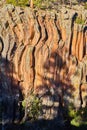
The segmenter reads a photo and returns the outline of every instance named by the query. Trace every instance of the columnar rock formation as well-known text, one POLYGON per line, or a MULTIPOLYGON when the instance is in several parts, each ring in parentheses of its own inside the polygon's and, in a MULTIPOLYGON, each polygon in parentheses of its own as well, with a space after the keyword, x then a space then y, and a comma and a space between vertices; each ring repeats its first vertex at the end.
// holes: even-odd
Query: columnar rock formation
POLYGON ((83 10, 83 12, 76 10, 71 10, 67 8, 62 9, 61 8, 59 12, 55 11, 48 11, 46 12, 41 10, 39 11, 33 10, 33 11, 29 8, 15 7, 8 5, 0 8, 0 63, 0 83, 1 85, 0 90, 2 94, 13 95, 17 94, 20 89, 25 96, 29 93, 29 92, 32 87, 35 93, 41 97, 43 106, 43 112, 44 112, 43 116, 46 118, 53 118, 62 113, 60 107, 69 105, 69 103, 73 103, 76 108, 83 107, 87 104, 87 98, 86 100, 87 95, 86 90, 87 92, 87 10, 83 10), (80 15, 81 15, 84 20, 84 24, 79 24, 75 22, 75 18, 80 15))

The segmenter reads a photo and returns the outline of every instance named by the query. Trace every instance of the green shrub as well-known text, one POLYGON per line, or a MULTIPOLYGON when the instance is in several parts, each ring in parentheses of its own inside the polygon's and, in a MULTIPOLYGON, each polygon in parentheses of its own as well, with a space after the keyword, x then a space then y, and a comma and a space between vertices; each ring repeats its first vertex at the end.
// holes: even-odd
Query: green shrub
MULTIPOLYGON (((19 5, 20 6, 24 6, 29 5, 29 0, 7 0, 7 4, 13 4, 15 6, 19 5)), ((42 0, 33 0, 35 6, 40 7, 41 5, 42 0)))
POLYGON ((28 0, 7 0, 7 4, 13 4, 15 6, 19 5, 20 6, 24 6, 28 5, 29 1, 28 3, 28 0))
POLYGON ((82 125, 82 121, 81 116, 78 116, 74 118, 71 120, 71 125, 78 127, 82 125))
POLYGON ((75 23, 79 24, 83 24, 82 25, 86 22, 81 18, 83 17, 77 17, 75 21, 75 23))
POLYGON ((25 97, 27 98, 23 100, 22 105, 24 109, 26 106, 27 110, 27 116, 31 119, 35 120, 39 118, 38 117, 41 115, 42 109, 42 102, 41 101, 35 94, 31 93, 28 97, 25 97))
POLYGON ((82 125, 86 125, 87 123, 87 106, 83 108, 81 108, 77 110, 74 108, 74 105, 70 104, 68 110, 68 117, 69 117, 71 121, 70 120, 71 125, 78 127, 82 125))
POLYGON ((40 8, 42 4, 42 0, 34 0, 34 5, 40 8))
MULTIPOLYGON (((57 0, 33 0, 34 6, 34 7, 43 8, 43 5, 46 9, 47 8, 51 5, 49 4, 52 3, 57 0)), ((29 1, 30 0, 6 0, 7 2, 7 4, 13 4, 15 6, 25 6, 30 4, 29 1)))

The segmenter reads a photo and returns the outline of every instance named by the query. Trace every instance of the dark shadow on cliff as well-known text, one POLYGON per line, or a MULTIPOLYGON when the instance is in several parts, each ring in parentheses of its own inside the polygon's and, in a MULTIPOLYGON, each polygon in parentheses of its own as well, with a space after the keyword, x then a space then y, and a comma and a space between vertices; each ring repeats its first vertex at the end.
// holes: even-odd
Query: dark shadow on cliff
MULTIPOLYGON (((42 84, 44 85, 37 86, 37 90, 39 98, 41 98, 45 102, 44 106, 42 103, 42 107, 46 113, 48 110, 48 120, 44 120, 49 124, 49 129, 53 130, 56 129, 69 129, 70 125, 68 114, 68 105, 70 104, 70 100, 74 99, 73 98, 73 94, 74 88, 71 84, 70 81, 69 77, 70 78, 68 74, 69 74, 69 69, 67 65, 66 67, 66 61, 61 58, 63 57, 56 52, 54 53, 52 53, 49 58, 48 57, 43 67, 44 71, 44 75, 45 76, 39 75, 42 80, 42 84), (49 118, 52 118, 52 120, 49 120, 49 118), (51 100, 47 102, 47 100, 51 100), (53 115, 52 113, 53 110, 53 115), (55 123, 52 123, 53 122, 55 123)), ((43 115, 47 114, 43 112, 43 115)))
MULTIPOLYGON (((44 71, 44 75, 39 75, 42 80, 42 85, 38 86, 37 85, 37 89, 38 95, 37 96, 43 100, 44 100, 45 104, 43 105, 42 103, 42 107, 46 113, 48 111, 47 115, 48 119, 48 120, 45 120, 49 126, 47 129, 54 130, 54 129, 56 130, 60 129, 67 130, 72 130, 74 129, 79 130, 83 129, 87 127, 86 125, 82 125, 82 124, 77 127, 71 125, 71 120, 74 119, 70 117, 69 112, 69 107, 72 103, 73 107, 73 109, 75 108, 74 103, 74 96, 73 94, 75 90, 75 87, 72 86, 70 79, 70 75, 72 71, 72 69, 70 73, 70 69, 66 62, 70 62, 70 64, 72 61, 72 66, 74 64, 73 60, 71 61, 70 60, 70 58, 64 59, 63 57, 62 59, 62 54, 60 56, 57 52, 53 53, 52 53, 49 58, 48 57, 43 67, 44 71), (47 100, 52 100, 51 101, 51 105, 49 101, 48 102, 47 104, 47 100), (55 113, 53 114, 52 115, 52 110, 55 113), (54 104, 58 103, 58 105, 57 106, 54 104), (51 119, 49 120, 49 118, 53 118, 51 119), (50 98, 47 98, 48 97, 50 98)), ((79 109, 76 116, 80 115, 81 117, 81 111, 83 112, 86 110, 81 110, 80 112, 80 108, 79 109)), ((80 102, 82 102, 82 93, 80 93, 80 97, 79 97, 80 102)), ((39 125, 40 122, 41 121, 37 121, 39 125)), ((47 114, 43 112, 43 115, 47 114)), ((82 120, 84 120, 84 117, 82 117, 82 120)), ((82 103, 79 104, 82 105, 82 103)), ((83 106, 79 106, 81 107, 83 106)))
POLYGON ((14 67, 12 62, 10 60, 10 62, 6 59, 1 56, 0 57, 0 124, 2 128, 3 129, 7 130, 5 129, 5 125, 7 125, 11 124, 15 122, 20 122, 21 118, 22 120, 23 114, 21 101, 23 100, 23 97, 21 87, 17 81, 16 83, 14 78, 13 80, 13 67, 14 67))

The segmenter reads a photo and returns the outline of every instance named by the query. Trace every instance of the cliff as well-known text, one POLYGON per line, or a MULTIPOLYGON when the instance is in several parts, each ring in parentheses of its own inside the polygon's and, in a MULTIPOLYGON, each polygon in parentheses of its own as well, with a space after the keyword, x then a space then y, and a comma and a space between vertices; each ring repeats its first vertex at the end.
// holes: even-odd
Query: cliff
POLYGON ((27 7, 26 8, 20 7, 15 7, 11 5, 6 5, 0 8, 0 93, 2 94, 2 98, 6 98, 10 96, 12 97, 16 97, 20 95, 20 91, 25 98, 31 89, 34 88, 34 93, 39 95, 42 100, 43 110, 44 114, 42 115, 47 119, 52 119, 58 115, 61 115, 61 108, 59 107, 65 106, 67 107, 70 103, 74 104, 76 108, 85 107, 87 103, 87 10, 81 9, 71 9, 63 7, 58 10, 51 10, 53 11, 47 10, 48 11, 40 10, 33 10, 27 7))

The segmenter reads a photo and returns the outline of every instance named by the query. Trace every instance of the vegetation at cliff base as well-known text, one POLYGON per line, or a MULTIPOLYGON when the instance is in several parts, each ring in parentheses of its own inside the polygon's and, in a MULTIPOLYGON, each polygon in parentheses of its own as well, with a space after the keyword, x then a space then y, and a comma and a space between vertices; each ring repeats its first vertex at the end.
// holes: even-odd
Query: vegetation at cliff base
POLYGON ((85 125, 83 126, 87 125, 87 106, 83 107, 84 108, 79 108, 77 111, 72 103, 70 106, 69 104, 68 115, 70 119, 70 124, 76 127, 81 127, 79 126, 85 125))
POLYGON ((25 98, 22 103, 23 108, 27 110, 26 111, 27 118, 31 118, 29 119, 34 120, 39 119, 37 118, 41 115, 42 109, 42 103, 40 99, 39 100, 38 96, 31 92, 28 97, 25 98))

